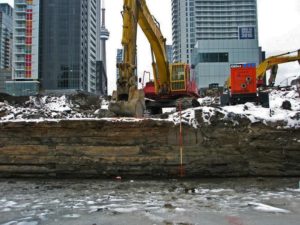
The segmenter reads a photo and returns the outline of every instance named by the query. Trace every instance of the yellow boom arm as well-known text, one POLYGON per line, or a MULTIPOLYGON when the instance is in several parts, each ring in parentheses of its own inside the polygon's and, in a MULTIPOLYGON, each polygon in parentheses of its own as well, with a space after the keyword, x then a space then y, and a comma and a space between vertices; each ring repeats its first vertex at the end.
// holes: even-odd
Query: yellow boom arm
POLYGON ((257 68, 256 72, 257 76, 257 79, 260 80, 264 79, 266 72, 267 71, 271 69, 271 75, 269 81, 269 85, 271 85, 272 86, 275 82, 278 66, 280 64, 297 61, 298 61, 300 65, 300 50, 298 50, 298 55, 294 56, 288 56, 293 52, 289 52, 275 56, 272 56, 263 61, 257 68))
POLYGON ((130 89, 137 89, 137 79, 135 74, 136 66, 136 48, 137 26, 138 23, 148 40, 155 57, 156 63, 153 64, 155 86, 157 91, 159 84, 166 84, 169 86, 170 75, 169 66, 166 50, 166 40, 163 36, 157 22, 151 14, 146 4, 146 0, 124 0, 123 13, 123 28, 122 43, 124 51, 124 57, 123 62, 117 65, 120 72, 120 77, 117 83, 117 89, 119 100, 126 100, 126 95, 129 99, 130 89))

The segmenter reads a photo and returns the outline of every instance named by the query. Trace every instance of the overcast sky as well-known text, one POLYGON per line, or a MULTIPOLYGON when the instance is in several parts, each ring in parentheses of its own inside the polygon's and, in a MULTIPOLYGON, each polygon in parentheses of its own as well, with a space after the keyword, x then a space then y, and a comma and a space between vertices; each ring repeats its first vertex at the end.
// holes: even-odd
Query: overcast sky
MULTIPOLYGON (((300 0, 257 0, 258 6, 259 45, 265 50, 268 56, 293 50, 300 49, 300 0)), ((123 0, 105 0, 106 16, 107 27, 110 32, 110 38, 107 44, 107 65, 109 80, 109 94, 115 88, 116 66, 116 49, 121 47, 122 20, 121 13, 123 2, 123 0)), ((167 39, 168 44, 172 44, 171 10, 171 0, 147 0, 148 7, 152 13, 160 23, 162 32, 167 39)), ((141 31, 140 30, 138 40, 138 75, 142 76, 144 70, 151 71, 151 64, 150 49, 149 45, 141 31)), ((279 67, 277 83, 281 82, 284 84, 285 77, 296 75, 300 75, 300 69, 298 63, 294 62, 279 67)), ((0 3, 7 2, 13 5, 14 0, 0 0, 0 3)))

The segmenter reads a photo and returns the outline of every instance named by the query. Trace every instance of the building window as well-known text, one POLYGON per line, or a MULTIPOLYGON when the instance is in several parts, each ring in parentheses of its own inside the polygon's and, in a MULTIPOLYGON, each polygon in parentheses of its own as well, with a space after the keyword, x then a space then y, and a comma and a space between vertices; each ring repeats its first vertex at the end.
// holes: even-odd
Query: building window
POLYGON ((214 63, 215 62, 228 62, 229 60, 229 58, 228 53, 199 53, 198 56, 198 61, 201 63, 205 63, 210 62, 214 63))

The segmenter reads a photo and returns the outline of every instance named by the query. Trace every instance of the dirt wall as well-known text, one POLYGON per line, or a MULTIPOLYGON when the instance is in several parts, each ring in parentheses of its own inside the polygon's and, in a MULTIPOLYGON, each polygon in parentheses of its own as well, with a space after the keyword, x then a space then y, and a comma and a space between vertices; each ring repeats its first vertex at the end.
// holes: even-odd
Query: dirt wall
MULTIPOLYGON (((113 122, 97 120, 67 120, 58 122, 9 122, 0 124, 0 177, 57 177, 61 178, 68 177, 113 177, 117 176, 128 177, 177 177, 179 173, 179 127, 171 123, 159 121, 145 120, 138 122, 113 122)), ((208 125, 204 125, 197 129, 187 126, 183 127, 184 138, 183 159, 186 177, 226 177, 249 176, 300 176, 300 131, 279 129, 266 126, 260 123, 252 124, 242 120, 238 126, 231 123, 218 121, 208 125)))

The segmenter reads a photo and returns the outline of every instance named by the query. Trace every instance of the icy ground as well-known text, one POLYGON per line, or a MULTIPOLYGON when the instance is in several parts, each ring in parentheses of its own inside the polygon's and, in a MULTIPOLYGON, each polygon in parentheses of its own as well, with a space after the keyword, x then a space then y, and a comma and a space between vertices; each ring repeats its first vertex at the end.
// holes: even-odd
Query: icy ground
POLYGON ((41 224, 50 225, 151 225, 263 225, 298 225, 300 218, 300 190, 298 186, 299 179, 251 179, 179 180, 158 181, 114 180, 0 180, 0 225, 37 225, 41 224))
MULTIPOLYGON (((203 106, 196 108, 186 110, 182 112, 181 120, 195 127, 201 126, 198 119, 194 117, 196 111, 201 111, 202 115, 202 121, 207 124, 211 124, 211 118, 217 114, 222 115, 219 119, 231 121, 238 124, 238 119, 243 118, 247 118, 253 123, 258 122, 262 122, 268 125, 281 128, 300 128, 300 98, 295 86, 290 90, 273 90, 270 94, 270 108, 263 108, 252 103, 248 103, 241 105, 221 107, 213 107, 205 106, 214 100, 208 97, 199 99, 199 103, 203 106), (291 110, 282 109, 282 103, 287 100, 291 103, 291 110)), ((141 119, 116 118, 108 112, 108 102, 104 100, 99 99, 99 104, 92 105, 92 107, 88 107, 82 108, 79 103, 65 96, 58 97, 44 96, 42 97, 32 97, 22 105, 10 104, 6 101, 0 103, 0 122, 11 121, 36 121, 53 120, 76 119, 107 119, 113 121, 138 121, 141 119)), ((167 121, 171 121, 176 124, 180 122, 180 114, 168 111, 167 116, 162 117, 167 121)))

